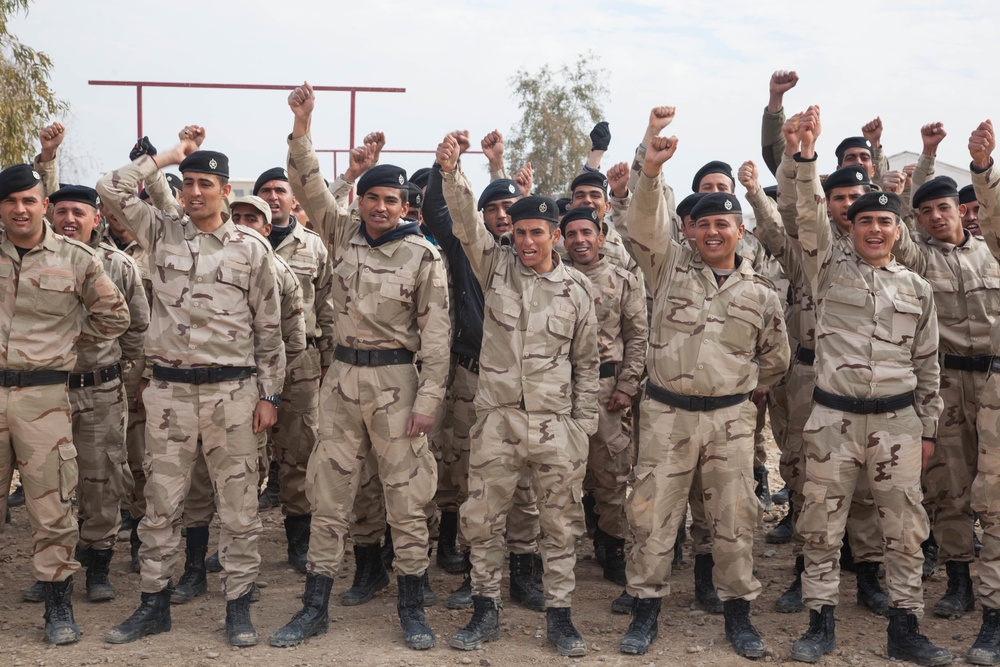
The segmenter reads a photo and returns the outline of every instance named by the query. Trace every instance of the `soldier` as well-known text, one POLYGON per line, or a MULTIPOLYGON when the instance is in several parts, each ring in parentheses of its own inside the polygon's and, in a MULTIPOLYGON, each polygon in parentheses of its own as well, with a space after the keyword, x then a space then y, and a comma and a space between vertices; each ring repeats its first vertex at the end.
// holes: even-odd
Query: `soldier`
POLYGON ((853 252, 837 244, 820 214, 825 208, 816 170, 815 142, 820 133, 819 107, 812 106, 800 120, 796 179, 799 238, 803 253, 803 266, 817 301, 814 407, 804 429, 807 460, 803 510, 797 524, 805 538, 801 596, 810 613, 809 629, 792 647, 792 659, 813 663, 835 647, 834 611, 839 595, 839 552, 851 498, 860 477, 868 478, 889 557, 885 561, 890 599, 887 656, 927 665, 943 665, 951 661, 951 654, 919 634, 917 616, 922 613, 921 544, 930 530, 921 502, 920 471, 933 453, 940 411, 937 321, 931 288, 922 278, 895 262, 890 251, 900 234, 900 200, 895 194, 870 191, 848 208, 853 252))
POLYGON ((470 462, 469 495, 461 510, 462 531, 472 546, 473 619, 452 637, 451 647, 473 651, 485 642, 499 640, 499 593, 505 519, 523 470, 530 468, 539 504, 547 634, 561 656, 583 656, 587 645, 572 623, 570 607, 574 586, 575 540, 585 531, 581 499, 588 439, 597 429, 598 351, 595 306, 588 279, 558 260, 553 247, 560 237, 556 202, 543 197, 527 197, 516 202, 507 210, 513 229, 515 247, 499 246, 481 222, 469 183, 458 167, 461 152, 469 146, 465 131, 447 135, 437 150, 445 198, 456 224, 455 229, 486 298, 478 392, 475 401, 477 411, 470 462))
POLYGON ((964 187, 959 190, 959 206, 963 227, 975 236, 981 237, 982 235, 979 223, 979 215, 980 205, 976 197, 974 186, 970 184, 964 187))
POLYGON ((179 145, 154 157, 146 155, 100 179, 98 190, 109 209, 150 253, 153 263, 153 304, 145 351, 153 379, 142 395, 150 416, 146 431, 147 511, 140 524, 141 604, 127 620, 111 629, 104 639, 110 643, 125 643, 170 629, 169 582, 179 556, 180 522, 194 459, 204 456, 213 482, 221 525, 220 557, 224 570, 221 580, 227 602, 226 625, 229 642, 235 646, 255 645, 258 637, 250 618, 249 604, 260 561, 256 543, 263 529, 256 511, 257 475, 257 434, 274 424, 285 369, 278 304, 270 297, 276 290, 271 254, 266 241, 250 230, 239 229, 221 213, 230 189, 227 157, 219 152, 198 150, 206 132, 199 126, 186 126, 179 145), (138 198, 135 187, 164 166, 179 164, 184 186, 184 214, 160 210, 138 198))
MULTIPOLYGON (((705 508, 714 544, 714 581, 724 607, 726 636, 740 656, 763 657, 764 644, 749 618, 749 605, 762 589, 752 572, 752 535, 761 511, 752 483, 753 437, 756 408, 748 399, 755 387, 776 381, 786 370, 789 356, 780 304, 772 286, 735 253, 743 229, 739 203, 732 194, 717 192, 701 198, 691 215, 697 220, 697 252, 673 240, 668 209, 662 193, 661 166, 676 152, 677 138, 651 138, 627 217, 634 252, 653 290, 654 305, 647 360, 648 379, 640 411, 640 439, 635 484, 627 512, 635 540, 627 562, 627 592, 635 598, 630 626, 620 642, 621 652, 643 654, 658 635, 657 621, 662 597, 669 593, 670 554, 695 472, 701 469, 705 508)), ((674 107, 657 107, 652 113, 664 128, 675 115, 674 107)))
POLYGON ((72 557, 79 535, 70 503, 78 482, 77 450, 73 442, 71 410, 67 386, 69 372, 75 368, 78 352, 121 336, 129 326, 128 305, 103 268, 100 258, 86 245, 51 232, 43 216, 49 203, 40 176, 30 165, 20 164, 0 171, 0 342, 0 439, 0 516, 5 508, 15 459, 18 463, 33 531, 33 575, 43 585, 45 596, 45 634, 52 644, 68 644, 80 638, 71 607, 72 577, 81 565, 72 557))
POLYGON ((397 610, 408 647, 428 650, 436 640, 423 612, 423 578, 429 565, 427 521, 424 512, 436 489, 436 463, 427 440, 437 408, 444 396, 448 369, 449 323, 446 274, 436 249, 419 234, 416 223, 400 224, 408 209, 403 169, 387 164, 368 170, 374 151, 368 146, 353 150, 346 181, 359 177, 357 211, 343 209, 324 184, 309 131, 316 96, 307 82, 290 93, 288 102, 295 118, 289 141, 288 167, 290 184, 331 253, 335 275, 332 292, 337 340, 333 364, 321 387, 320 442, 308 461, 307 492, 313 511, 314 532, 310 544, 303 608, 269 639, 273 646, 292 646, 328 629, 328 597, 343 556, 352 505, 369 450, 375 450, 394 547, 398 589, 397 610), (418 372, 413 360, 418 352, 423 366, 418 372))

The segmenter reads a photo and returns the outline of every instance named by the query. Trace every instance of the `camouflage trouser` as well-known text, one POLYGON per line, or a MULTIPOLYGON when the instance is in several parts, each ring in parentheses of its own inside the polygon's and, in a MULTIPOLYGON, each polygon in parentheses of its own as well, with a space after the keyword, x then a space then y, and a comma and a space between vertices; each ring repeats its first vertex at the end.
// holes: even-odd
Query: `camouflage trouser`
POLYGON ((706 520, 714 545, 714 582, 721 600, 756 599, 762 587, 753 574, 752 534, 762 515, 761 505, 755 496, 752 472, 753 440, 756 406, 750 401, 709 412, 692 412, 671 407, 644 397, 640 410, 640 439, 633 491, 628 507, 628 516, 634 542, 627 560, 627 592, 640 599, 668 596, 674 542, 696 472, 700 469, 706 520))
MULTIPOLYGON (((209 526, 216 512, 215 492, 205 455, 197 455, 191 468, 190 485, 184 504, 182 524, 185 528, 204 527, 209 526)), ((255 434, 257 444, 258 462, 258 468, 262 459, 266 460, 267 456, 266 450, 268 441, 267 432, 255 434)))
POLYGON ((571 417, 546 413, 532 413, 512 408, 495 408, 481 411, 472 433, 468 497, 461 509, 461 529, 471 545, 472 585, 475 594, 499 599, 504 557, 504 528, 517 524, 508 520, 516 489, 525 479, 524 470, 530 470, 535 493, 539 499, 539 522, 542 533, 540 545, 544 568, 543 585, 547 607, 569 607, 575 584, 574 566, 576 561, 575 542, 585 531, 582 497, 582 485, 585 472, 589 437, 571 417))
POLYGON ((72 413, 73 435, 78 454, 79 480, 77 491, 80 524, 80 538, 81 546, 98 550, 113 549, 121 523, 121 504, 126 494, 125 482, 128 475, 125 436, 126 413, 124 388, 120 380, 116 379, 99 385, 68 390, 72 413))
POLYGON ((287 516, 302 516, 310 514, 311 510, 306 494, 305 485, 308 460, 318 441, 319 398, 321 369, 319 351, 314 347, 307 347, 288 367, 282 395, 282 404, 278 411, 278 419, 272 430, 273 454, 278 463, 281 484, 279 495, 283 514, 287 516))
POLYGON ((141 364, 123 364, 127 411, 125 438, 129 473, 126 490, 130 504, 130 513, 136 521, 145 514, 145 486, 146 480, 143 464, 145 453, 146 410, 144 406, 140 406, 137 401, 138 389, 142 370, 141 364))
POLYGON ((939 550, 939 561, 973 562, 974 558, 973 537, 973 514, 971 504, 971 487, 976 476, 979 447, 979 437, 977 431, 977 411, 987 378, 987 373, 947 369, 941 366, 940 392, 945 407, 938 424, 938 438, 934 453, 923 473, 922 479, 924 503, 939 550))
POLYGON ((306 490, 313 512, 308 568, 311 573, 334 576, 342 562, 353 504, 370 450, 374 450, 378 476, 384 487, 385 511, 392 530, 396 571, 403 575, 420 575, 427 570, 429 537, 425 512, 436 488, 436 463, 426 436, 406 436, 406 429, 416 395, 418 375, 412 364, 360 368, 335 360, 323 383, 320 396, 320 442, 308 461, 306 490))
POLYGON ((146 436, 146 493, 147 511, 138 528, 140 540, 141 592, 157 593, 169 583, 180 555, 180 530, 185 498, 191 485, 192 470, 198 458, 204 458, 212 484, 220 521, 219 556, 223 569, 220 581, 228 601, 247 593, 257 577, 260 561, 257 543, 263 528, 257 510, 257 476, 258 438, 252 431, 253 412, 258 400, 256 380, 250 379, 198 385, 153 380, 143 395, 149 417, 146 436))
MULTIPOLYGON (((787 394, 787 385, 790 369, 771 388, 767 396, 767 407, 772 435, 780 451, 787 432, 789 417, 789 398, 787 394)), ((757 434, 755 430, 755 445, 757 434)))
POLYGON ((765 447, 766 439, 764 435, 764 430, 766 423, 767 410, 768 406, 765 401, 761 405, 757 406, 754 431, 754 450, 753 467, 760 467, 766 465, 767 456, 765 447))
POLYGON ((18 467, 26 502, 26 509, 31 525, 34 550, 33 575, 37 581, 64 581, 81 567, 72 555, 78 539, 78 529, 70 501, 78 482, 77 452, 73 443, 69 401, 65 384, 28 387, 0 388, 0 535, 4 529, 2 518, 6 511, 7 497, 15 463, 18 467))
POLYGON ((991 371, 980 394, 978 420, 980 436, 978 450, 978 471, 971 489, 972 508, 978 515, 983 531, 983 547, 980 553, 978 571, 980 583, 977 592, 983 608, 1000 609, 1000 374, 991 371))
POLYGON ((457 512, 467 490, 466 483, 456 469, 462 467, 462 459, 464 455, 464 466, 467 473, 468 449, 468 430, 465 430, 464 443, 455 435, 455 417, 456 401, 454 397, 455 386, 457 382, 457 373, 460 368, 464 375, 472 375, 473 396, 478 377, 467 370, 458 366, 456 362, 457 357, 452 355, 449 369, 448 388, 441 410, 441 420, 436 420, 434 431, 431 435, 432 448, 435 452, 438 464, 438 486, 435 496, 435 504, 444 512, 457 512))
POLYGON ((593 482, 595 509, 599 516, 598 526, 603 532, 615 538, 625 538, 627 533, 625 507, 627 484, 632 468, 633 453, 629 436, 624 432, 621 412, 608 411, 608 402, 617 384, 615 376, 600 379, 598 398, 599 424, 597 433, 590 437, 587 470, 587 479, 593 482))
POLYGON ((929 535, 929 524, 921 502, 920 476, 921 462, 921 423, 912 407, 884 414, 858 415, 815 405, 804 431, 807 459, 804 489, 805 502, 797 526, 804 539, 805 571, 802 576, 802 599, 808 608, 819 611, 822 605, 838 605, 840 572, 839 557, 850 503, 861 480, 867 478, 877 511, 874 516, 884 536, 887 554, 884 560, 890 606, 921 614, 923 609, 921 544, 929 535))

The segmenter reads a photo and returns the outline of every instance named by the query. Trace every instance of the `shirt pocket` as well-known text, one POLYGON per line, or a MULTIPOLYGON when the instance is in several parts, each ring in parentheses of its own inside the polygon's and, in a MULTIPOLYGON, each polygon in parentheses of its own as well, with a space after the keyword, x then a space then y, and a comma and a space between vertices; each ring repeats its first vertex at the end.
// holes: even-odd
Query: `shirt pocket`
POLYGON ((833 283, 822 297, 821 306, 817 319, 823 323, 823 328, 855 333, 860 323, 859 319, 866 309, 869 297, 869 291, 865 288, 833 283))
POLYGON ((689 290, 672 290, 667 293, 664 311, 662 317, 670 326, 672 330, 682 334, 692 334, 698 326, 705 308, 705 294, 689 290))
POLYGON ((75 289, 75 278, 71 275, 67 275, 63 273, 43 272, 39 278, 39 287, 38 300, 36 306, 38 311, 50 314, 61 315, 68 315, 79 302, 75 289))
POLYGON ((958 284, 954 276, 949 272, 937 272, 927 271, 925 277, 931 287, 934 294, 936 309, 939 318, 948 321, 953 321, 962 317, 961 308, 958 297, 958 284))
POLYGON ((576 319, 576 310, 567 306, 557 306, 547 319, 548 340, 546 342, 546 356, 553 358, 564 358, 568 357, 570 345, 574 334, 576 319))
POLYGON ((170 302, 178 302, 190 288, 190 273, 195 261, 188 252, 179 252, 168 247, 157 248, 154 258, 154 274, 152 278, 155 293, 167 297, 170 302))
POLYGON ((415 296, 415 276, 413 272, 400 269, 393 273, 378 274, 379 283, 378 288, 379 301, 376 310, 376 315, 379 321, 387 323, 400 322, 405 316, 407 319, 413 308, 415 296))
POLYGON ((495 322, 506 332, 514 332, 517 328, 522 309, 520 294, 503 286, 497 286, 488 293, 486 300, 486 318, 495 322))
POLYGON ((902 292, 898 292, 893 299, 892 336, 894 341, 903 346, 909 346, 915 337, 918 321, 922 314, 923 310, 919 297, 902 292))
POLYGON ((763 318, 760 312, 761 306, 755 299, 745 295, 738 295, 731 300, 727 307, 726 318, 719 340, 721 344, 733 351, 749 355, 755 351, 757 339, 763 323, 763 318))
POLYGON ((234 259, 226 259, 218 269, 217 282, 235 287, 244 292, 249 291, 251 272, 251 267, 248 263, 234 259))
POLYGON ((4 302, 13 285, 13 277, 14 273, 12 264, 5 262, 0 262, 0 303, 4 302))

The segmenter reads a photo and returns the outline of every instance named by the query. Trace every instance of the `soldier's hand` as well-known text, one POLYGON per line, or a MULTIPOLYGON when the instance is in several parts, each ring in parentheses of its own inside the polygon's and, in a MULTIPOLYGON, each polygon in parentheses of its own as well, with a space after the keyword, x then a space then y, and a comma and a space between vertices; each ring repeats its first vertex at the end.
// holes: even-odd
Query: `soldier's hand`
POLYGON ((458 130, 451 133, 451 134, 456 140, 460 153, 460 155, 465 153, 471 146, 468 130, 458 130))
POLYGON ((502 135, 497 129, 487 134, 481 141, 481 149, 491 164, 502 163, 504 152, 504 140, 502 135))
POLYGON ((778 70, 772 73, 769 84, 769 92, 772 97, 781 97, 789 90, 795 87, 798 81, 798 74, 794 71, 778 70))
POLYGON ((436 151, 436 160, 441 167, 442 172, 453 172, 457 167, 460 155, 458 142, 453 133, 449 133, 439 144, 436 151))
POLYGON ((817 104, 809 107, 800 120, 799 129, 799 135, 804 147, 807 144, 813 147, 821 132, 820 108, 817 104))
POLYGON ((55 159, 58 147, 60 146, 65 136, 65 131, 64 127, 61 123, 55 122, 42 129, 39 136, 41 147, 40 157, 42 162, 47 162, 55 159))
POLYGON ((344 175, 344 179, 349 182, 354 182, 370 168, 374 161, 374 146, 370 144, 363 144, 362 146, 356 147, 349 152, 349 166, 344 175))
POLYGON ((608 402, 608 409, 613 412, 618 412, 632 404, 632 398, 623 392, 618 390, 614 390, 608 402))
POLYGON ((782 132, 785 139, 786 153, 791 156, 798 152, 801 143, 800 132, 800 123, 804 112, 799 112, 787 118, 782 128, 782 132))
POLYGON ((900 171, 894 170, 883 175, 882 184, 882 190, 901 195, 905 188, 906 184, 906 175, 900 171))
POLYGON ((922 126, 920 132, 923 145, 923 154, 930 156, 935 156, 937 148, 946 135, 946 132, 942 122, 934 122, 922 126))
POLYGON ((922 446, 921 459, 922 469, 926 469, 934 453, 936 443, 932 440, 922 439, 922 446))
POLYGON ((748 196, 754 195, 760 189, 759 180, 759 172, 757 167, 753 161, 748 160, 742 164, 738 171, 737 177, 739 181, 747 190, 748 196))
POLYGON ((656 136, 671 123, 674 118, 676 111, 676 107, 672 106, 658 106, 651 110, 649 118, 648 129, 656 136))
POLYGON ((300 86, 292 90, 288 97, 288 104, 296 118, 304 120, 310 118, 315 106, 315 94, 311 85, 306 81, 300 86))
POLYGON ((980 124, 971 134, 968 145, 973 164, 978 170, 983 170, 989 167, 992 159, 991 155, 996 146, 996 142, 994 130, 991 120, 986 120, 980 124))
POLYGON ((643 171, 648 177, 653 178, 660 173, 663 164, 667 161, 675 154, 678 142, 678 138, 675 135, 670 137, 655 137, 650 141, 650 145, 647 149, 645 160, 643 167, 643 171))
POLYGON ((150 383, 150 379, 143 377, 139 381, 136 393, 136 400, 137 406, 141 408, 144 407, 143 396, 144 392, 150 383))
POLYGON ((770 392, 770 386, 764 385, 766 386, 759 386, 752 392, 751 400, 760 410, 766 403, 767 396, 770 392))
POLYGON ((253 433, 261 433, 275 424, 277 420, 277 410, 271 402, 264 400, 259 400, 254 410, 253 423, 253 433))
POLYGON ((513 179, 521 192, 521 197, 528 197, 533 189, 533 169, 531 163, 527 161, 516 173, 513 179))
POLYGON ((912 176, 916 168, 916 164, 905 165, 902 169, 902 172, 905 178, 905 182, 904 189, 912 184, 912 176))
POLYGON ((619 198, 624 198, 627 194, 627 188, 630 175, 629 165, 624 161, 612 166, 607 173, 609 188, 612 195, 619 198))
POLYGON ((591 131, 590 136, 592 143, 591 151, 606 151, 609 147, 611 139, 611 134, 608 121, 602 121, 597 123, 591 131))
POLYGON ((433 427, 434 421, 432 416, 428 416, 415 412, 411 412, 407 426, 407 435, 411 437, 423 437, 428 435, 433 427))
POLYGON ((373 146, 373 164, 378 163, 381 151, 384 147, 386 142, 385 133, 380 131, 376 131, 368 134, 363 141, 364 144, 373 146))
POLYGON ((179 141, 183 144, 193 144, 186 147, 187 151, 185 156, 199 149, 203 142, 206 136, 206 132, 203 127, 195 125, 187 125, 178 133, 179 141))
POLYGON ((877 117, 865 124, 862 128, 862 134, 872 145, 872 149, 880 147, 880 140, 883 129, 883 124, 880 117, 877 117))
POLYGON ((147 135, 139 138, 131 150, 128 158, 133 161, 144 155, 155 156, 157 153, 157 149, 151 143, 147 135))

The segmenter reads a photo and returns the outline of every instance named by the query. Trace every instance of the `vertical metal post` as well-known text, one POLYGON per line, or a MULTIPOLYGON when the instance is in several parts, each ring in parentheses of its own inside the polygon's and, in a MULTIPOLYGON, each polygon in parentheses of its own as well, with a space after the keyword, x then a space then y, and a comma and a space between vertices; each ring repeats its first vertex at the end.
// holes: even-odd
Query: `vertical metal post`
POLYGON ((137 114, 137 139, 143 137, 143 101, 142 97, 143 89, 141 85, 136 85, 136 92, 137 114))
POLYGON ((355 130, 356 108, 356 91, 352 90, 350 94, 350 125, 349 148, 352 149, 355 147, 355 130))

